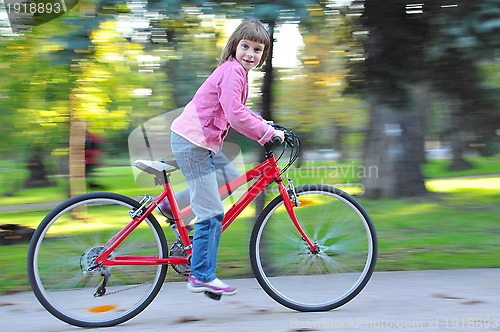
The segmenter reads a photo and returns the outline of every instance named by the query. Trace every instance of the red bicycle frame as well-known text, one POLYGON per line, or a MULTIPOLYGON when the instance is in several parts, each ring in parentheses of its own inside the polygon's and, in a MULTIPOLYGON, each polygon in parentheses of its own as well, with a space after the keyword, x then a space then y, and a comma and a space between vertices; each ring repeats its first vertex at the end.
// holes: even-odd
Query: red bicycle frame
MULTIPOLYGON (((190 206, 180 210, 175 198, 175 195, 167 176, 163 185, 164 190, 150 205, 140 207, 131 221, 105 244, 106 249, 95 261, 96 265, 101 264, 107 266, 124 265, 189 264, 189 258, 192 252, 191 242, 185 226, 182 220, 192 212, 190 206), (112 256, 111 254, 120 244, 146 217, 150 215, 153 211, 164 199, 168 199, 180 237, 185 247, 186 257, 173 257, 164 258, 152 256, 126 255, 120 255, 112 256)), ((219 188, 219 194, 223 197, 230 194, 231 188, 237 188, 253 180, 257 179, 250 187, 226 213, 222 222, 222 231, 226 230, 244 209, 273 181, 277 183, 279 192, 283 198, 285 207, 293 223, 313 253, 318 247, 309 238, 300 225, 294 212, 294 205, 283 182, 280 170, 275 156, 271 155, 263 162, 242 175, 219 188)))

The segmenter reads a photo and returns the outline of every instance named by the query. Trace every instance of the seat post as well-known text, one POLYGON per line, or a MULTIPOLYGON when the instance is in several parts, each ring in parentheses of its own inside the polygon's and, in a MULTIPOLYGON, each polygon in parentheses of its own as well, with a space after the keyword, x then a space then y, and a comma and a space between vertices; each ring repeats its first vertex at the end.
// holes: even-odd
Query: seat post
POLYGON ((163 173, 164 181, 165 184, 169 182, 169 174, 167 174, 167 173, 164 169, 163 173))

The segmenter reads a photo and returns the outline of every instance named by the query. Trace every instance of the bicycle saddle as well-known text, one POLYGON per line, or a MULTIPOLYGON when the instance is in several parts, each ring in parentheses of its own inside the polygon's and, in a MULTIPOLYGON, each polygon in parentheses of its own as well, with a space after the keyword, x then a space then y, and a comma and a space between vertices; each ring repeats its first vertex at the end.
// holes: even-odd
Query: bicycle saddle
POLYGON ((157 175, 161 176, 163 172, 170 173, 180 168, 175 160, 162 161, 140 160, 135 160, 135 167, 149 174, 157 175))

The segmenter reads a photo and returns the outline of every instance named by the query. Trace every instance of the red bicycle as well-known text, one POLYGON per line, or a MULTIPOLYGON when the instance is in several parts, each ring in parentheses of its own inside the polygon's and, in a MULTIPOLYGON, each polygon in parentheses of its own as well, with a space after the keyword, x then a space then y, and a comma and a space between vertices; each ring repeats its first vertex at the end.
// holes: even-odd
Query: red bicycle
MULTIPOLYGON (((83 327, 107 327, 125 322, 143 311, 153 300, 164 283, 169 264, 180 274, 189 274, 189 261, 192 250, 191 239, 182 219, 191 214, 190 206, 179 210, 170 181, 170 174, 177 169, 176 162, 136 161, 136 167, 155 176, 155 183, 163 185, 163 192, 155 198, 147 195, 139 202, 133 199, 116 193, 96 192, 73 197, 54 208, 43 220, 33 235, 28 251, 28 277, 34 293, 42 305, 54 316, 70 324, 83 327), (165 235, 153 212, 163 199, 168 199, 172 208, 173 220, 171 226, 177 239, 169 249, 165 235)), ((268 203, 255 222, 250 239, 250 260, 252 269, 259 283, 267 294, 284 306, 299 311, 326 311, 342 306, 354 298, 366 285, 374 270, 377 254, 377 240, 374 226, 365 210, 353 197, 338 189, 327 185, 309 185, 294 187, 290 178, 286 187, 282 176, 299 156, 300 140, 290 129, 278 127, 286 132, 282 153, 277 157, 272 143, 265 144, 266 160, 218 190, 223 198, 233 189, 253 180, 250 187, 226 213, 223 222, 223 231, 227 229, 244 209, 271 183, 277 183, 279 195, 268 203), (287 148, 290 156, 286 166, 280 169, 278 163, 287 148)))

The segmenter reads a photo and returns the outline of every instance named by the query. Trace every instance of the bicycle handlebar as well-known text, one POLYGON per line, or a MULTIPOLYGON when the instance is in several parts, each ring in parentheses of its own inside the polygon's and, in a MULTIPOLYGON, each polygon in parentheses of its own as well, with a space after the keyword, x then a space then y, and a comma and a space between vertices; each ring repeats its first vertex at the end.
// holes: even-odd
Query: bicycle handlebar
POLYGON ((283 150, 276 160, 280 160, 284 154, 288 147, 291 149, 289 163, 282 169, 282 173, 286 171, 293 163, 298 157, 300 153, 300 141, 297 135, 291 130, 285 127, 274 123, 269 124, 275 129, 280 130, 284 132, 284 142, 281 142, 281 139, 279 137, 275 137, 269 142, 265 144, 265 148, 268 156, 273 155, 273 147, 282 144, 283 146, 283 150))

